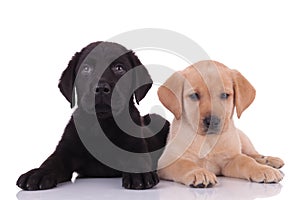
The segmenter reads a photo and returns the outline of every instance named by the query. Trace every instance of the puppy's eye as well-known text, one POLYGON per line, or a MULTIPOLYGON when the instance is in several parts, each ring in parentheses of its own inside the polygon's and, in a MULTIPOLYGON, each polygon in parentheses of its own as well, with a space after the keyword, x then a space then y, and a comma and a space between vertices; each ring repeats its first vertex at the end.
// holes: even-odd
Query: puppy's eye
POLYGON ((125 71, 125 66, 123 65, 124 64, 119 63, 115 64, 112 68, 112 71, 116 74, 121 75, 125 74, 126 70, 125 71))
POLYGON ((228 98, 230 95, 226 93, 221 93, 220 98, 224 100, 228 99, 228 98))
POLYGON ((192 93, 194 94, 190 94, 189 97, 191 100, 196 101, 200 100, 200 97, 198 93, 192 93))
POLYGON ((83 75, 89 75, 93 70, 93 69, 90 65, 86 64, 85 63, 82 67, 82 71, 81 71, 83 75))

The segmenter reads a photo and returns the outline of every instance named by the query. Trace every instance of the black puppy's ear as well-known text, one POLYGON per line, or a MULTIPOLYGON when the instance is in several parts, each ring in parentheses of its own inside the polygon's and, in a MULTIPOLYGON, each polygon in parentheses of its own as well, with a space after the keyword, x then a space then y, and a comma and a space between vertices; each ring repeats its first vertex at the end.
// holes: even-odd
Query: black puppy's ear
POLYGON ((59 84, 58 86, 61 92, 64 96, 70 103, 72 109, 74 107, 75 97, 74 84, 76 77, 76 67, 78 63, 81 53, 77 52, 72 58, 69 62, 67 67, 63 72, 60 79, 59 84))
POLYGON ((133 69, 134 68, 139 66, 139 70, 135 70, 134 75, 135 76, 133 80, 134 80, 134 85, 138 86, 141 85, 138 89, 136 89, 134 93, 137 105, 143 99, 152 86, 153 81, 152 80, 146 68, 140 61, 133 51, 129 51, 129 56, 133 65, 133 69), (142 84, 146 82, 148 84, 142 84))
POLYGON ((69 62, 67 67, 63 72, 60 79, 59 84, 58 86, 61 92, 70 103, 72 109, 74 107, 75 101, 75 90, 74 92, 75 86, 75 81, 77 74, 76 68, 82 61, 81 55, 83 55, 87 54, 92 51, 95 47, 101 43, 101 40, 96 42, 91 43, 85 47, 79 52, 75 53, 75 54, 69 62))

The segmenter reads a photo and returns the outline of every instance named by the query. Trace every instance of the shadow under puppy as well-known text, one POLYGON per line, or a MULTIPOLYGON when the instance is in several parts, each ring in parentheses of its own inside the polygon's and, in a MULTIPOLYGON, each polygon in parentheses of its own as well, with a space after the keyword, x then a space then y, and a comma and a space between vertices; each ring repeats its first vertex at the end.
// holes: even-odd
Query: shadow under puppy
POLYGON ((20 176, 17 182, 18 186, 25 190, 39 190, 53 188, 59 183, 71 180, 73 172, 77 172, 80 177, 122 177, 123 188, 132 189, 146 189, 151 188, 159 182, 156 170, 158 159, 162 152, 169 129, 169 123, 158 115, 153 114, 142 117, 134 104, 134 98, 137 104, 142 100, 152 85, 152 81, 146 69, 133 52, 118 44, 109 42, 94 42, 75 54, 62 74, 59 84, 60 91, 70 103, 74 107, 76 97, 78 106, 73 113, 71 118, 64 131, 62 138, 53 154, 43 162, 41 166, 20 176), (160 149, 157 155, 148 153, 160 149), (133 154, 142 156, 129 156, 133 154))
POLYGON ((216 175, 246 179, 252 181, 262 183, 276 183, 282 180, 283 176, 279 170, 284 164, 282 160, 278 158, 269 156, 263 156, 258 153, 247 136, 240 130, 235 127, 233 120, 234 108, 236 108, 238 119, 243 112, 253 101, 255 97, 255 89, 242 74, 235 70, 231 70, 224 65, 218 62, 208 60, 206 61, 201 61, 181 71, 175 73, 159 88, 158 93, 159 98, 163 105, 175 115, 167 141, 167 145, 163 154, 159 160, 159 176, 164 179, 178 182, 193 187, 211 187, 217 183, 216 175))

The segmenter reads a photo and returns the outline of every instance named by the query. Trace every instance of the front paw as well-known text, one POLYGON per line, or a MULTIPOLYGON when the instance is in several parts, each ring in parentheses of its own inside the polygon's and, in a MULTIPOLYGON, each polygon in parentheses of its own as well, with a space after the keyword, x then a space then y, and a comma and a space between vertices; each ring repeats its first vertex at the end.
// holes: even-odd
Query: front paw
POLYGON ((17 181, 17 186, 24 190, 43 190, 52 188, 56 186, 57 184, 57 176, 52 172, 48 170, 38 168, 29 171, 26 173, 20 176, 18 180, 17 181))
POLYGON ((183 181, 184 184, 194 188, 204 188, 211 187, 217 184, 217 178, 215 174, 205 169, 200 168, 202 169, 197 169, 191 172, 190 172, 186 174, 188 175, 184 176, 183 181))
POLYGON ((144 189, 148 189, 153 187, 158 184, 159 180, 158 176, 156 172, 140 173, 125 173, 124 171, 122 181, 122 186, 127 189, 135 189, 139 190, 144 189))
POLYGON ((248 179, 251 181, 261 183, 276 183, 280 182, 283 178, 283 174, 277 169, 267 166, 260 166, 252 169, 251 171, 248 179))

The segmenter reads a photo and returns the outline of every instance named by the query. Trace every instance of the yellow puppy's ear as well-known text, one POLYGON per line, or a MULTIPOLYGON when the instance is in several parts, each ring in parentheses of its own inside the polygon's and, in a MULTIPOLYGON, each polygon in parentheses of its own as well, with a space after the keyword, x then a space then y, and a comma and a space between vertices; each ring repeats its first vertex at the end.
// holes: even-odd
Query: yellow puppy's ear
POLYGON ((169 77, 163 85, 159 87, 158 91, 158 95, 159 99, 164 106, 171 112, 173 113, 176 119, 180 118, 182 114, 182 96, 184 81, 184 79, 183 74, 182 76, 180 72, 176 72, 170 77, 169 77))
POLYGON ((237 115, 239 119, 244 110, 248 108, 248 106, 252 103, 255 98, 256 92, 254 88, 246 78, 239 72, 235 70, 233 70, 233 74, 234 92, 234 98, 236 109, 237 115))

